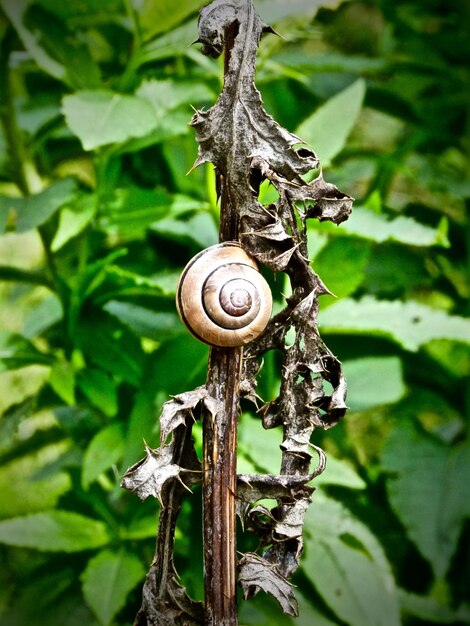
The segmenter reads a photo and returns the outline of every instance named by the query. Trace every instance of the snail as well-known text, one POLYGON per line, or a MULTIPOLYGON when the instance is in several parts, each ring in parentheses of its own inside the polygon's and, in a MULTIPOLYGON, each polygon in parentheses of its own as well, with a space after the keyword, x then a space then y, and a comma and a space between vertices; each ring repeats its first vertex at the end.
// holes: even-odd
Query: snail
POLYGON ((178 284, 176 302, 180 318, 194 336, 203 342, 213 346, 224 347, 238 347, 248 343, 261 334, 268 322, 272 311, 272 298, 269 285, 258 270, 257 262, 245 252, 238 242, 226 242, 205 249, 193 258, 185 267, 178 284))

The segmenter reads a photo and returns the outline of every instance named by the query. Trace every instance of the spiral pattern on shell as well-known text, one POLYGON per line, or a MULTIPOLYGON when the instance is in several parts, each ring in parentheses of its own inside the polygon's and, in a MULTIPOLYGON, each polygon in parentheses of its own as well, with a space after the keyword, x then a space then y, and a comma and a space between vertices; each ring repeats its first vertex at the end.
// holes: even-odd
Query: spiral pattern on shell
POLYGON ((258 270, 257 262, 245 252, 238 242, 227 242, 207 248, 197 255, 186 265, 178 284, 176 301, 179 316, 194 336, 205 343, 220 347, 235 347, 245 345, 261 334, 268 322, 272 311, 272 298, 269 286, 258 270))

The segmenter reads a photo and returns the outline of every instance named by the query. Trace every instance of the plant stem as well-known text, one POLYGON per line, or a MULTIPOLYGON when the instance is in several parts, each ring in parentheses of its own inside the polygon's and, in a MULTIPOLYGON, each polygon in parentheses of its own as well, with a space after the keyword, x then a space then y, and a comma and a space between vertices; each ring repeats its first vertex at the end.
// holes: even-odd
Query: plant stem
POLYGON ((42 190, 42 182, 36 169, 24 145, 21 131, 18 126, 14 105, 10 72, 9 67, 10 47, 14 33, 10 30, 5 36, 0 54, 1 59, 0 68, 0 116, 10 154, 15 181, 21 192, 26 196, 42 190))
MULTIPOLYGON (((242 358, 242 348, 211 348, 207 379, 207 389, 210 396, 223 403, 224 411, 216 419, 206 410, 203 416, 204 448, 203 465, 205 610, 205 626, 237 626, 236 567, 236 470, 237 432, 239 408, 239 393, 242 358)), ((231 182, 220 177, 221 209, 219 236, 220 242, 239 240, 239 226, 237 212, 230 206, 228 188, 231 182)), ((225 59, 225 70, 226 74, 236 31, 230 27, 226 32, 225 59)))
MULTIPOLYGON (((18 125, 14 102, 9 63, 9 59, 11 51, 10 45, 13 37, 13 32, 11 29, 5 36, 1 49, 0 78, 0 117, 9 150, 16 183, 24 197, 43 191, 44 185, 35 164, 24 143, 21 130, 18 125)), ((38 231, 43 247, 48 270, 51 278, 51 285, 58 286, 59 283, 54 260, 47 237, 43 228, 39 226, 38 231)))

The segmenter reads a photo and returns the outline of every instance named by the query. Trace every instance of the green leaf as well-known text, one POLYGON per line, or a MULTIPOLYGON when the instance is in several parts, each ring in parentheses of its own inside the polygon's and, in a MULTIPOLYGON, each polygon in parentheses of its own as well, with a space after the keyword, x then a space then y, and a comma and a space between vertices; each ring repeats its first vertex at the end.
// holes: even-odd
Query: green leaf
POLYGON ((52 367, 49 382, 50 385, 57 395, 69 405, 75 404, 75 373, 72 365, 64 360, 56 362, 52 367))
POLYGON ((202 102, 210 102, 215 98, 215 94, 206 85, 197 82, 166 80, 162 81, 156 80, 148 80, 141 83, 135 95, 149 102, 152 106, 156 119, 163 120, 169 112, 186 103, 189 112, 189 105, 195 105, 202 102))
POLYGON ((14 2, 4 2, 2 6, 14 25, 25 47, 40 67, 57 79, 64 81, 77 88, 92 87, 99 85, 100 79, 99 67, 94 61, 88 48, 78 39, 73 37, 65 24, 57 16, 30 0, 18 0, 14 2))
POLYGON ((143 237, 149 225, 169 213, 172 204, 175 197, 162 189, 146 189, 133 185, 125 186, 114 190, 114 202, 105 204, 101 207, 98 217, 102 223, 102 227, 106 232, 118 235, 121 240, 134 239, 143 237))
POLYGON ((98 3, 94 0, 69 0, 65 3, 61 3, 56 0, 39 0, 40 4, 48 11, 54 14, 62 20, 67 22, 69 20, 75 24, 85 25, 89 25, 93 27, 100 23, 112 22, 121 15, 122 8, 122 4, 121 0, 102 0, 98 3))
POLYGON ((25 366, 38 364, 43 365, 48 365, 52 364, 52 358, 48 355, 41 352, 27 339, 23 336, 0 329, 0 371, 7 369, 13 369, 20 368, 25 366))
MULTIPOLYGON (((281 452, 280 448, 283 438, 281 430, 276 428, 267 430, 263 429, 260 418, 252 418, 249 414, 243 414, 239 427, 239 446, 240 456, 248 460, 249 466, 245 466, 247 474, 256 471, 278 474, 281 466, 281 452)), ((364 489, 366 485, 362 479, 349 464, 344 461, 335 458, 328 453, 326 468, 322 474, 315 478, 313 485, 335 485, 353 489, 364 489)), ((243 468, 244 461, 241 457, 238 464, 243 468)))
POLYGON ((470 500, 463 495, 468 492, 468 481, 470 462, 470 446, 460 447, 452 449, 436 439, 417 431, 410 423, 399 425, 391 434, 383 450, 382 464, 385 471, 393 473, 387 482, 389 497, 392 506, 404 525, 410 538, 416 545, 423 556, 430 561, 437 578, 443 578, 446 574, 455 551, 464 520, 470 516, 470 500))
POLYGON ((416 250, 397 244, 382 244, 374 248, 365 271, 365 277, 361 286, 361 290, 378 298, 390 299, 403 299, 403 295, 413 293, 415 289, 422 290, 433 284, 425 256, 416 250))
POLYGON ((449 315, 443 311, 429 307, 413 301, 408 302, 377 300, 366 295, 360 300, 345 299, 329 307, 320 314, 320 323, 323 332, 334 333, 367 334, 386 337, 395 341, 409 351, 416 351, 423 345, 435 339, 447 339, 466 343, 470 343, 470 319, 449 315))
POLYGON ((87 603, 104 626, 108 626, 121 608, 125 605, 128 594, 145 576, 145 570, 140 560, 133 554, 122 550, 117 553, 109 551, 103 551, 90 560, 82 576, 82 589, 87 603))
POLYGON ((106 311, 115 317, 122 323, 139 336, 148 338, 158 341, 166 340, 176 335, 186 332, 176 312, 164 312, 154 311, 128 302, 110 301, 103 307, 106 311))
POLYGON ((84 88, 94 88, 99 86, 101 80, 99 67, 95 62, 86 44, 69 31, 65 23, 56 16, 37 4, 32 2, 25 16, 25 23, 32 30, 36 40, 64 67, 65 73, 63 80, 76 89, 84 88))
POLYGON ((401 399, 406 393, 403 377, 401 360, 397 357, 371 357, 345 361, 343 367, 348 386, 347 404, 352 410, 361 411, 378 406, 394 403, 401 399))
POLYGON ((7 545, 34 549, 46 552, 62 552, 71 553, 94 549, 106 545, 110 540, 107 528, 102 522, 71 512, 55 510, 6 520, 0 522, 0 542, 7 545))
POLYGON ((170 0, 144 0, 144 2, 139 2, 133 0, 134 5, 138 8, 140 20, 146 39, 149 39, 158 34, 170 31, 177 25, 190 15, 197 12, 201 7, 201 0, 181 0, 176 4, 170 0))
POLYGON ((207 366, 208 352, 207 346, 193 339, 187 332, 165 342, 152 354, 147 359, 143 368, 143 375, 130 417, 127 434, 125 455, 123 465, 123 471, 138 458, 142 456, 144 441, 150 441, 150 437, 155 434, 158 421, 158 408, 168 399, 168 395, 176 395, 183 389, 189 389, 194 388, 204 383, 207 366))
POLYGON ((336 156, 341 152, 351 131, 354 126, 361 111, 367 85, 363 79, 359 79, 326 102, 322 107, 301 123, 294 133, 314 149, 323 166, 327 165, 336 156))
POLYGON ((145 100, 134 96, 122 95, 109 91, 96 91, 83 91, 64 97, 62 103, 62 111, 65 116, 67 124, 73 133, 78 136, 85 150, 92 150, 108 144, 123 143, 132 138, 144 136, 154 130, 157 124, 152 106, 145 100))
POLYGON ((281 453, 280 446, 283 440, 283 435, 280 428, 276 428, 265 430, 262 425, 261 419, 252 417, 248 414, 243 414, 242 418, 239 425, 239 438, 240 454, 244 456, 256 466, 259 470, 274 474, 278 474, 281 466, 281 453), (262 446, 258 445, 260 441, 264 442, 262 446))
POLYGON ((96 304, 101 305, 116 297, 123 297, 142 296, 157 297, 163 294, 163 290, 158 281, 151 277, 147 277, 130 271, 115 265, 110 264, 109 266, 103 268, 101 275, 95 278, 85 292, 85 296, 93 300, 96 304))
POLYGON ((45 385, 50 375, 50 368, 40 365, 31 365, 10 371, 4 371, 0 373, 0 415, 10 408, 23 402, 27 399, 36 396, 45 385))
MULTIPOLYGON (((340 72, 347 74, 367 75, 367 74, 385 70, 387 67, 387 60, 385 59, 358 55, 360 54, 349 55, 336 52, 318 52, 313 55, 306 50, 300 48, 290 47, 284 47, 278 52, 272 55, 269 60, 288 68, 297 70, 305 74, 315 76, 315 73, 322 72, 340 72)), ((287 9, 288 5, 284 2, 283 6, 287 9)), ((266 3, 270 0, 264 0, 266 3)))
POLYGON ((307 532, 306 541, 306 553, 303 564, 305 573, 334 613, 342 620, 352 626, 399 626, 400 622, 397 592, 389 564, 378 541, 368 528, 339 503, 325 497, 321 492, 317 492, 306 514, 305 527, 307 532))
POLYGON ((345 0, 291 0, 287 2, 284 0, 257 0, 256 5, 256 9, 260 16, 269 24, 288 17, 302 15, 312 18, 320 8, 335 8, 345 0))
POLYGON ((172 240, 181 243, 196 245, 201 248, 208 247, 217 243, 218 239, 217 229, 213 219, 209 213, 205 211, 185 216, 179 219, 167 218, 158 221, 151 225, 151 230, 166 239, 172 240))
POLYGON ((257 594, 254 598, 250 598, 249 602, 242 602, 239 608, 239 623, 244 626, 337 626, 337 622, 329 619, 320 612, 317 607, 312 604, 316 601, 306 594, 304 595, 296 589, 295 596, 298 601, 299 617, 293 618, 283 613, 279 610, 279 606, 273 598, 266 594, 257 594))
POLYGON ((43 469, 59 460, 70 448, 70 444, 66 442, 59 442, 46 445, 38 450, 3 464, 0 468, 0 489, 1 497, 0 518, 11 518, 52 508, 56 505, 59 498, 71 488, 71 478, 64 472, 56 471, 43 476, 39 474, 43 469))
POLYGON ((136 51, 136 55, 134 61, 137 68, 143 64, 158 61, 176 56, 177 57, 188 55, 190 50, 189 46, 197 37, 197 20, 195 19, 183 25, 173 29, 159 37, 148 42, 136 51))
POLYGON ((51 243, 51 248, 52 252, 56 252, 62 248, 66 243, 81 233, 93 219, 96 213, 97 208, 95 198, 87 196, 85 196, 71 208, 67 207, 63 208, 60 214, 59 223, 57 230, 51 243))
POLYGON ((113 417, 118 411, 118 401, 116 384, 110 376, 101 370, 88 367, 79 371, 77 375, 77 384, 93 405, 103 412, 106 416, 113 417))
POLYGON ((8 610, 2 617, 2 626, 16 626, 28 624, 38 626, 99 626, 91 612, 85 604, 81 595, 75 591, 76 574, 68 562, 62 561, 60 568, 54 568, 50 562, 40 576, 34 576, 34 580, 26 584, 17 586, 8 610))
POLYGON ((393 241, 413 246, 426 247, 437 245, 449 248, 449 242, 447 236, 447 220, 443 217, 437 228, 424 225, 409 217, 401 216, 394 218, 389 218, 383 214, 375 212, 367 208, 358 206, 354 208, 350 218, 342 226, 342 230, 353 235, 380 243, 387 241, 393 241))
POLYGON ((4 198, 0 198, 0 235, 4 234, 10 210, 10 208, 6 202, 5 203, 4 198))
POLYGON ((355 471, 348 462, 335 458, 329 453, 326 454, 327 459, 326 468, 323 473, 316 477, 312 483, 314 486, 329 485, 334 485, 344 487, 350 489, 365 489, 367 485, 359 475, 355 471))
POLYGON ((57 122, 60 115, 60 102, 54 98, 46 99, 31 99, 29 98, 19 102, 20 107, 17 112, 17 119, 19 127, 30 136, 38 136, 40 132, 45 130, 49 125, 57 122))
POLYGON ((54 293, 40 301, 38 305, 31 309, 25 318, 23 325, 23 334, 27 339, 32 339, 42 334, 63 319, 63 310, 61 301, 54 293))
POLYGON ((331 292, 338 297, 345 297, 352 294, 362 283, 365 269, 371 253, 371 247, 358 239, 340 237, 330 240, 326 246, 317 255, 313 264, 314 269, 331 292))
POLYGON ((207 364, 208 351, 207 346, 195 340, 189 334, 185 333, 164 343, 151 357, 151 364, 147 365, 149 369, 145 376, 152 376, 154 392, 158 390, 166 391, 169 395, 176 395, 184 386, 201 384, 207 364), (180 366, 184 363, 184 367, 180 366))
POLYGON ((41 68, 57 79, 61 80, 65 79, 66 71, 63 65, 56 60, 39 44, 38 39, 33 30, 26 26, 24 21, 25 15, 32 0, 16 0, 8 2, 9 1, 2 2, 2 7, 8 17, 14 26, 23 44, 40 68, 41 68))
POLYGON ((118 381, 126 381, 133 385, 138 386, 142 373, 142 367, 143 355, 138 340, 128 331, 115 322, 111 316, 97 314, 82 318, 77 329, 76 343, 80 348, 94 364, 116 377, 118 381))
POLYGON ((192 112, 191 107, 202 104, 210 105, 215 98, 215 94, 204 85, 194 82, 182 82, 149 80, 143 82, 136 92, 137 96, 151 105, 155 116, 156 124, 154 130, 142 137, 132 139, 120 148, 120 153, 131 152, 137 152, 158 143, 166 143, 169 139, 188 134, 190 128, 188 121, 192 112))
POLYGON ((24 198, 14 198, 0 197, 0 206, 16 209, 17 219, 16 228, 17 232, 24 232, 42 225, 56 212, 64 205, 72 201, 74 197, 75 189, 75 183, 73 179, 67 178, 54 183, 40 193, 24 198))
POLYGON ((92 295, 105 281, 110 273, 117 269, 119 271, 113 264, 117 259, 127 254, 127 250, 122 249, 116 249, 102 258, 86 266, 83 271, 74 276, 72 280, 73 287, 71 316, 77 315, 84 301, 92 295))
POLYGON ((62 405, 53 408, 53 414, 60 427, 74 442, 78 442, 81 446, 83 441, 89 441, 92 437, 102 426, 102 417, 97 414, 92 408, 85 405, 81 407, 75 406, 66 406, 62 405))
POLYGON ((401 589, 399 592, 402 611, 407 614, 419 618, 419 620, 425 623, 433 623, 441 625, 446 624, 453 624, 456 622, 468 623, 470 619, 470 610, 465 608, 455 611, 437 601, 435 598, 428 596, 423 596, 405 591, 401 589))
POLYGON ((155 538, 157 527, 157 518, 155 514, 151 516, 139 517, 133 520, 126 529, 121 529, 121 536, 126 539, 133 540, 138 540, 151 538, 155 538))
POLYGON ((84 454, 82 466, 82 485, 85 489, 105 471, 118 462, 123 455, 125 446, 124 439, 124 426, 120 423, 114 423, 100 431, 94 436, 84 454))

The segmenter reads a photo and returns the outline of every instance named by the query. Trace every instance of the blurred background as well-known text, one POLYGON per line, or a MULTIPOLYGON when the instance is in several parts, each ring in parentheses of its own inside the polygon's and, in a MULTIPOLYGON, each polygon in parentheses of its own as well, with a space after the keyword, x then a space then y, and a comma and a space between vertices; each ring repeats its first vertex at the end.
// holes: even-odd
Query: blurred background
MULTIPOLYGON (((223 62, 203 57, 195 44, 200 0, 0 0, 0 625, 5 626, 129 625, 139 607, 143 580, 153 558, 158 502, 140 500, 119 488, 121 474, 144 455, 143 441, 157 447, 159 408, 170 396, 204 383, 208 351, 185 331, 175 312, 174 295, 178 275, 190 256, 217 241, 218 211, 212 167, 205 166, 188 174, 198 150, 189 122, 193 107, 211 107, 222 87, 223 62)), ((249 603, 240 601, 240 625, 386 626, 432 624, 470 624, 470 464, 469 423, 470 263, 468 206, 470 194, 470 4, 465 0, 254 0, 258 12, 281 36, 266 35, 259 50, 257 82, 267 109, 281 125, 301 136, 320 155, 325 179, 356 198, 352 218, 338 227, 311 222, 308 239, 313 267, 336 297, 321 296, 320 333, 345 366, 350 410, 341 424, 328 432, 316 431, 313 442, 326 450, 329 459, 307 515, 302 567, 294 578, 301 614, 297 621, 283 616, 275 601, 261 593, 249 603)), ((197 487, 185 503, 177 529, 176 560, 179 573, 193 598, 202 599, 201 493, 197 487)), ((239 471, 279 472, 281 431, 263 431, 255 414, 244 413, 240 420, 239 471)), ((276 397, 281 363, 267 357, 259 390, 264 401, 276 397)), ((283 276, 269 277, 279 309, 287 288, 283 276)), ((256 549, 252 538, 240 534, 240 549, 256 549)), ((273 189, 262 186, 262 202, 269 202, 273 189)), ((200 426, 194 432, 200 447, 200 426)))

